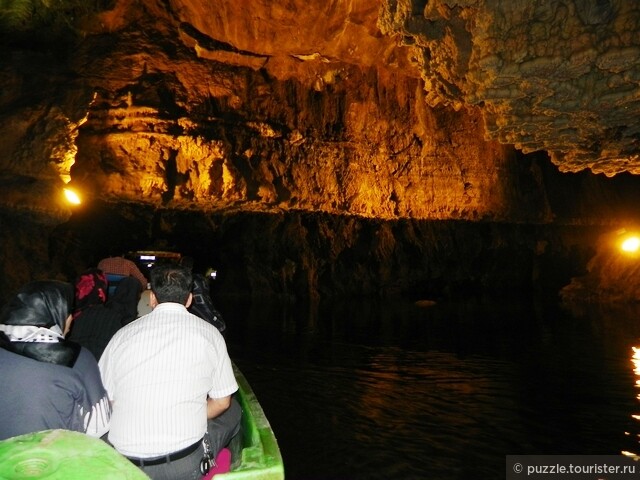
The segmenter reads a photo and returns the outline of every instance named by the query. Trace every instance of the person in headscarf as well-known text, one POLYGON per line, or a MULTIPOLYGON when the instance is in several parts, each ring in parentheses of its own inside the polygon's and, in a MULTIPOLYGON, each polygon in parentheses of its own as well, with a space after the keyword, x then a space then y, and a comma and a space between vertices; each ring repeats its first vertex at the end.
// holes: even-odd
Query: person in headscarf
POLYGON ((87 349, 64 338, 72 320, 73 286, 65 281, 33 281, 22 287, 0 312, 0 377, 2 384, 2 393, 0 397, 0 440, 23 434, 50 429, 63 429, 83 432, 95 437, 102 437, 109 429, 111 410, 95 359, 87 349))
POLYGON ((137 312, 137 305, 140 292, 140 284, 134 277, 127 277, 120 281, 114 293, 107 300, 107 293, 108 283, 105 275, 101 270, 93 268, 86 271, 77 278, 75 286, 75 309, 73 313, 73 322, 68 339, 78 343, 91 351, 97 360, 99 360, 106 346, 113 335, 123 326, 135 319, 137 312))

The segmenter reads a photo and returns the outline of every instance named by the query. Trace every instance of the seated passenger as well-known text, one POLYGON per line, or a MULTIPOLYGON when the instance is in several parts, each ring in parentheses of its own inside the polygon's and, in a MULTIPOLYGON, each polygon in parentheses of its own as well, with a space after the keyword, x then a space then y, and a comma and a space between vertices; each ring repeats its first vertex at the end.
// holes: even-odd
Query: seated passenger
POLYGON ((137 312, 137 304, 140 293, 140 283, 132 277, 127 277, 120 282, 114 293, 107 300, 107 281, 103 272, 98 269, 89 269, 79 276, 75 285, 75 308, 73 314, 73 323, 67 338, 87 348, 99 360, 104 349, 113 335, 123 326, 135 319, 137 312))
POLYGON ((216 327, 220 332, 224 332, 226 328, 226 324, 220 312, 214 307, 210 291, 208 278, 201 274, 193 271, 194 259, 188 256, 183 256, 180 260, 180 265, 188 269, 192 272, 193 280, 193 285, 192 289, 193 299, 191 304, 188 308, 189 312, 207 321, 216 327))
POLYGON ((83 432, 95 437, 101 437, 109 428, 110 406, 100 376, 96 360, 88 350, 63 338, 72 322, 71 310, 73 299, 73 288, 71 284, 57 281, 37 281, 26 285, 13 297, 0 313, 0 377, 2 381, 2 393, 0 397, 0 440, 23 434, 49 429, 63 429, 83 432))
POLYGON ((192 277, 189 270, 175 264, 160 264, 151 269, 151 312, 119 330, 110 341, 99 362, 100 371, 113 408, 109 442, 153 479, 199 478, 201 461, 205 452, 203 442, 205 434, 210 441, 212 459, 240 430, 241 408, 233 396, 238 388, 224 338, 215 327, 187 311, 187 307, 191 302, 192 277))
POLYGON ((97 268, 103 271, 107 276, 111 275, 127 277, 131 276, 135 278, 140 282, 142 289, 147 289, 148 281, 147 279, 134 262, 121 255, 119 256, 112 256, 103 259, 98 263, 97 268))

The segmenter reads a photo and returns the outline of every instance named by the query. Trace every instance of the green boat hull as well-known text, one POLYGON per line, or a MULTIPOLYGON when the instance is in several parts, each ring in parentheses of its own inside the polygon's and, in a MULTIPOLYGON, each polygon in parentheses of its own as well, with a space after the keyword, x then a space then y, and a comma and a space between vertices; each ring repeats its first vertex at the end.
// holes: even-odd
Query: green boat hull
POLYGON ((105 442, 78 432, 63 430, 47 430, 18 436, 0 442, 0 480, 33 479, 72 480, 79 479, 105 480, 109 479, 138 480, 149 479, 144 473, 105 442))
MULTIPOLYGON (((62 480, 88 479, 97 480, 109 479, 130 480, 149 479, 144 473, 102 440, 90 437, 82 433, 63 430, 48 430, 14 437, 0 442, 0 480, 37 479, 62 480)), ((234 364, 234 370, 239 387, 238 398, 243 410, 243 434, 241 439, 235 439, 229 447, 232 454, 231 471, 213 476, 217 480, 284 480, 284 470, 282 457, 273 431, 256 397, 243 374, 234 364)))
POLYGON ((244 376, 234 364, 234 372, 239 386, 238 399, 243 410, 243 433, 241 441, 232 441, 230 447, 232 454, 232 463, 230 472, 214 475, 215 480, 284 480, 284 470, 283 461, 275 435, 253 391, 244 376))

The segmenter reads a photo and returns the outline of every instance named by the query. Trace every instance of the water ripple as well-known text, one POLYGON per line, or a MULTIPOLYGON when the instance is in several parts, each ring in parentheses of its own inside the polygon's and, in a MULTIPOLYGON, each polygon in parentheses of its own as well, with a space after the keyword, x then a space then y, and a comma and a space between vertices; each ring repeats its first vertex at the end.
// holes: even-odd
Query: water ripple
MULTIPOLYGON (((491 320, 486 330, 475 328, 477 314, 470 308, 468 315, 430 319, 406 320, 403 325, 413 328, 419 320, 423 339, 414 339, 411 348, 392 339, 406 339, 412 332, 398 330, 397 321, 387 328, 376 320, 378 331, 392 332, 389 336, 343 335, 334 328, 330 337, 319 324, 314 332, 298 335, 291 331, 264 333, 264 318, 258 331, 245 330, 244 344, 230 342, 230 352, 253 386, 279 439, 288 480, 369 479, 434 479, 443 480, 503 478, 506 454, 618 454, 639 430, 630 414, 640 411, 630 358, 637 331, 618 327, 609 328, 600 321, 579 325, 575 319, 558 317, 519 318, 518 328, 513 328, 510 315, 502 322, 491 320), (257 351, 248 339, 258 337, 265 347, 257 351), (435 332, 436 341, 423 332, 435 332), (455 331, 454 337, 441 333, 455 331)), ((367 320, 359 319, 358 328, 365 332, 367 320)))

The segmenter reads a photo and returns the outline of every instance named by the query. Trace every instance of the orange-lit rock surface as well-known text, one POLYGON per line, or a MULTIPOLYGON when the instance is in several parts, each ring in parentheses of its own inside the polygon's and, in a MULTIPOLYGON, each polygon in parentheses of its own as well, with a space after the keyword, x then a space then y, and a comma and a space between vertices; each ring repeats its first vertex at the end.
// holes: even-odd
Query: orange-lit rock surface
POLYGON ((635 119, 639 114, 640 4, 624 0, 590 0, 529 2, 525 0, 409 1, 384 0, 379 24, 383 32, 400 36, 405 44, 412 45, 425 83, 426 99, 428 105, 446 104, 458 108, 477 104, 483 111, 488 137, 513 145, 525 151, 547 150, 562 171, 578 171, 585 168, 611 175, 624 171, 640 173, 638 150, 638 125, 635 119))
POLYGON ((71 253, 87 248, 104 248, 117 228, 123 244, 178 234, 174 212, 202 214, 189 226, 218 249, 237 255, 235 231, 247 253, 235 285, 260 290, 297 288, 313 295, 329 286, 353 292, 347 273, 359 271, 362 291, 394 290, 446 277, 459 284, 484 284, 537 278, 537 257, 582 259, 589 247, 572 233, 538 232, 535 225, 614 225, 635 217, 631 201, 616 192, 638 191, 629 178, 605 184, 601 175, 571 177, 548 169, 548 156, 562 172, 597 172, 616 177, 640 171, 637 142, 639 11, 634 2, 618 0, 530 1, 484 0, 285 2, 119 0, 93 2, 20 0, 0 7, 0 221, 7 248, 0 264, 23 263, 10 284, 32 277, 36 262, 55 272, 71 253), (68 181, 85 198, 85 206, 75 211, 61 202, 62 189, 68 181), (25 241, 8 237, 17 217, 33 242, 16 258, 16 247, 25 241), (514 232, 464 222, 531 225, 514 232), (461 222, 432 234, 424 221, 461 222), (256 224, 236 229, 234 216, 256 224), (258 248, 253 241, 264 231, 270 236, 258 248), (524 266, 509 278, 510 265, 524 266), (106 205, 106 213, 91 209, 91 205, 106 205))
MULTIPOLYGON (((479 110, 432 109, 425 104, 423 86, 417 71, 407 60, 408 51, 377 30, 377 6, 349 2, 279 7, 270 2, 256 2, 249 10, 239 2, 218 3, 211 11, 200 2, 183 3, 163 25, 140 20, 155 36, 125 31, 119 35, 102 58, 91 58, 97 48, 88 41, 79 59, 97 91, 77 140, 78 154, 72 174, 79 189, 100 190, 101 196, 183 208, 219 209, 232 207, 252 210, 295 209, 382 218, 505 218, 513 192, 506 192, 511 179, 505 166, 514 156, 513 148, 484 140, 483 121, 479 110)), ((535 214, 545 219, 545 210, 535 214)))
MULTIPOLYGON (((515 213, 509 204, 533 193, 515 190, 510 172, 517 151, 547 150, 563 171, 589 168, 609 174, 636 170, 636 59, 638 10, 632 2, 516 2, 482 1, 450 2, 270 2, 205 1, 117 2, 93 9, 72 3, 43 7, 65 18, 76 34, 64 49, 52 48, 58 31, 51 27, 51 40, 46 39, 48 23, 39 19, 37 49, 27 41, 13 41, 2 67, 0 164, 5 178, 21 174, 51 186, 56 173, 71 174, 73 185, 85 194, 118 201, 136 201, 179 208, 272 210, 296 209, 383 218, 508 219, 515 213)), ((516 220, 551 219, 543 200, 516 220)), ((10 180, 2 203, 15 206, 21 202, 12 196, 10 180)), ((30 35, 27 16, 20 35, 30 35)))

